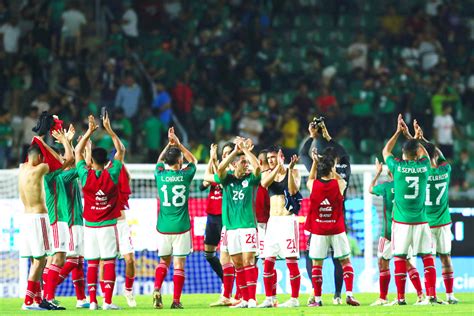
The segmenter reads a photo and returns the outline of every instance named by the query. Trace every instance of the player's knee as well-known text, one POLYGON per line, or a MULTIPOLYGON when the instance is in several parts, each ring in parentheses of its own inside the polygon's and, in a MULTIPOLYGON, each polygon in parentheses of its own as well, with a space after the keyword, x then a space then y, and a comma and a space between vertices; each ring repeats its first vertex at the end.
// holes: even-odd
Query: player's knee
POLYGON ((443 255, 440 254, 439 257, 441 261, 443 267, 451 267, 451 260, 450 255, 445 254, 443 255))
POLYGON ((208 262, 212 261, 215 257, 216 253, 215 251, 205 251, 204 254, 205 258, 208 262))
POLYGON ((53 259, 52 264, 53 264, 60 267, 64 266, 65 262, 65 257, 60 255, 55 255, 53 259))
POLYGON ((133 255, 134 254, 129 254, 125 256, 124 255, 125 264, 128 265, 134 265, 135 263, 135 259, 133 255))

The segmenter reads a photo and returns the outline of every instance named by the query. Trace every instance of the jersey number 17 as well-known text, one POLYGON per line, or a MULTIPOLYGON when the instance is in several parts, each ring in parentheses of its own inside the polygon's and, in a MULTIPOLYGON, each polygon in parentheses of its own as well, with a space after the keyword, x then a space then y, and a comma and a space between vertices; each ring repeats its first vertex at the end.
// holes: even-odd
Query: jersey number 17
MULTIPOLYGON (((436 189, 440 190, 439 191, 438 196, 437 196, 435 201, 435 205, 440 205, 441 198, 442 198, 446 190, 447 184, 448 183, 444 182, 442 183, 438 183, 434 185, 436 189)), ((425 205, 431 206, 434 204, 433 203, 430 198, 430 184, 427 184, 426 193, 426 198, 425 205)))

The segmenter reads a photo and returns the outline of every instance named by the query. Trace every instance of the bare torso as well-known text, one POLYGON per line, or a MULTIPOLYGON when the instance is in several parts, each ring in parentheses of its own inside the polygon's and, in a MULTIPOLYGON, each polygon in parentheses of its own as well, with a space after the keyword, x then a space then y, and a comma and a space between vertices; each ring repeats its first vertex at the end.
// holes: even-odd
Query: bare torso
POLYGON ((43 163, 35 166, 25 163, 20 165, 19 172, 19 188, 20 198, 25 208, 25 213, 34 214, 40 214, 47 213, 45 202, 44 176, 49 170, 48 166, 43 163))
MULTIPOLYGON (((272 195, 274 196, 270 196, 270 216, 287 216, 292 215, 292 213, 285 209, 285 196, 283 195, 272 195)), ((282 168, 282 171, 277 174, 274 180, 276 182, 280 182, 284 180, 286 176, 287 170, 284 168, 282 168)))

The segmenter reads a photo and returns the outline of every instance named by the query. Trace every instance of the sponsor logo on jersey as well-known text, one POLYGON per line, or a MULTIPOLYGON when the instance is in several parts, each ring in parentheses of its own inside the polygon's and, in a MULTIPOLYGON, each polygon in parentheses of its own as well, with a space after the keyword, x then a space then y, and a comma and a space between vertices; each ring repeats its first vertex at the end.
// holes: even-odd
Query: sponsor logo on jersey
POLYGON ((95 195, 95 200, 99 202, 106 202, 108 200, 106 195, 105 194, 102 190, 98 190, 95 195))

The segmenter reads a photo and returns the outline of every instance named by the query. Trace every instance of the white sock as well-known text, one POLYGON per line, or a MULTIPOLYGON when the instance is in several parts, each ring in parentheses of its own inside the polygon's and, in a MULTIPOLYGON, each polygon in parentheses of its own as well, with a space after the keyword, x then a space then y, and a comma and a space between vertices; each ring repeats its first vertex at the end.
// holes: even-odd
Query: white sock
POLYGON ((346 296, 353 296, 353 293, 351 291, 347 291, 346 294, 346 296))
POLYGON ((316 302, 321 302, 321 296, 316 296, 314 297, 315 301, 316 302))

